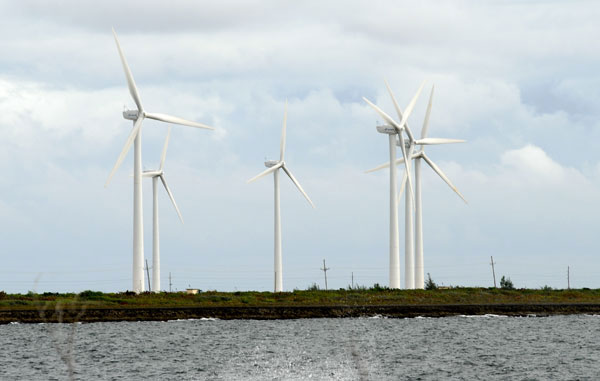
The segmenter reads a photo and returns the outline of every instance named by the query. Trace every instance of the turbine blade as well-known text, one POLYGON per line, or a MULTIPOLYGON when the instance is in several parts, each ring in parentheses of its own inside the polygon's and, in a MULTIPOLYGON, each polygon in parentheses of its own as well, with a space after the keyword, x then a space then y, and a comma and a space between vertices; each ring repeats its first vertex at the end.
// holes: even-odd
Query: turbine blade
POLYGON ((387 80, 384 80, 385 84, 390 95, 392 99, 393 103, 398 115, 399 120, 403 119, 402 118, 402 112, 398 103, 395 98, 395 97, 387 80))
MULTIPOLYGON (((405 168, 407 175, 408 179, 409 189, 413 206, 414 208, 415 203, 411 176, 410 169, 410 164, 407 158, 407 152, 406 152, 404 136, 401 134, 399 134, 401 142, 401 148, 404 160, 405 168)), ((411 154, 412 152, 412 144, 411 146, 411 154)))
MULTIPOLYGON (((401 121, 400 124, 401 127, 404 128, 408 118, 414 108, 414 107, 419 96, 424 86, 425 82, 423 82, 411 100, 409 104, 406 108, 401 121)), ((411 144, 413 140, 411 138, 411 144)), ((410 179, 409 182, 410 184, 410 179)))
POLYGON ((434 93, 434 86, 432 86, 432 90, 431 91, 427 109, 422 129, 421 134, 421 139, 422 139, 426 138, 429 126, 429 121, 432 105, 432 101, 434 93))
POLYGON ((435 145, 444 144, 463 143, 467 141, 460 139, 435 138, 423 138, 415 141, 415 144, 424 145, 435 145))
POLYGON ((170 138, 171 131, 172 127, 170 126, 169 126, 167 135, 165 141, 162 153, 159 167, 159 171, 162 171, 163 169, 166 157, 167 150, 170 138))
POLYGON ((435 163, 423 153, 422 157, 433 170, 444 180, 447 184, 464 202, 468 204, 468 202, 458 190, 452 183, 449 179, 435 163))
POLYGON ((163 174, 159 175, 159 176, 170 199, 171 199, 173 205, 183 225, 184 222, 182 216, 178 207, 175 201, 171 191, 168 186, 163 174))
POLYGON ((108 178, 104 186, 107 187, 111 180, 113 176, 122 163, 125 157, 138 134, 140 129, 142 125, 143 117, 141 114, 136 121, 128 137, 123 149, 120 154, 113 168, 110 173, 108 178))
MULTIPOLYGON (((365 171, 365 173, 369 173, 377 171, 382 169, 387 168, 391 165, 389 164, 391 163, 387 162, 369 170, 365 171)), ((396 159, 396 164, 402 164, 404 161, 403 157, 398 159, 396 159)))
MULTIPOLYGON (((391 97, 399 118, 399 120, 402 120, 403 116, 401 109, 397 101, 396 100, 394 95, 387 81, 388 80, 384 80, 385 83, 389 93, 391 97)), ((411 142, 414 141, 414 135, 413 137, 412 132, 408 127, 408 125, 406 125, 406 131, 409 138, 411 142)))
POLYGON ((398 195, 398 202, 400 202, 400 200, 406 186, 407 178, 407 174, 405 170, 403 176, 401 183, 400 189, 398 195))
POLYGON ((311 205, 314 209, 315 208, 314 204, 296 179, 292 174, 286 167, 287 166, 283 165, 282 168, 289 177, 294 184, 299 190, 311 205))
POLYGON ((214 127, 199 123, 187 120, 177 117, 159 113, 145 113, 145 117, 156 120, 174 124, 182 125, 199 128, 214 130, 214 127))
POLYGON ((129 90, 132 97, 136 104, 139 111, 142 112, 143 108, 139 94, 133 77, 122 50, 115 31, 113 27, 113 33, 115 41, 117 46, 121 61, 128 85, 129 90))
POLYGON ((286 131, 287 111, 287 99, 286 99, 284 115, 282 132, 280 146, 280 161, 284 160, 285 149, 286 141, 286 131))
POLYGON ((401 132, 401 127, 387 114, 377 106, 368 100, 367 98, 363 97, 363 99, 389 124, 393 126, 396 130, 397 132, 401 132))
POLYGON ((246 181, 248 182, 246 183, 250 183, 273 172, 280 168, 283 165, 282 162, 281 162, 276 165, 272 167, 268 168, 264 171, 252 178, 246 181))

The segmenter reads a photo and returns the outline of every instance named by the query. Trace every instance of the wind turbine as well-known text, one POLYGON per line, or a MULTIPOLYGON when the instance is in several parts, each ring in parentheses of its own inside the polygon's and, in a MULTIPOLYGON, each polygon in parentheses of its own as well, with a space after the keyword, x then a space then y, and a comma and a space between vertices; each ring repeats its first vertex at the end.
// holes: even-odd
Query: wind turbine
POLYGON ((254 181, 271 173, 274 173, 274 292, 280 292, 283 290, 282 281, 282 256, 281 233, 280 202, 279 179, 279 169, 283 169, 290 179, 314 209, 316 207, 286 165, 284 159, 286 139, 287 102, 286 100, 284 115, 283 126, 280 145, 280 157, 279 161, 275 160, 267 160, 264 164, 268 169, 247 181, 249 183, 254 181))
POLYGON ((153 255, 152 259, 153 263, 152 270, 152 292, 160 292, 160 256, 158 202, 158 190, 157 192, 158 180, 160 179, 182 223, 184 222, 182 216, 164 176, 164 166, 168 144, 170 139, 171 126, 169 126, 163 149, 158 170, 149 170, 143 172, 143 177, 147 177, 152 178, 153 194, 153 255))
POLYGON ((143 225, 142 202, 142 178, 141 137, 141 129, 143 120, 147 118, 170 123, 208 129, 215 129, 206 125, 190 121, 180 118, 164 114, 146 112, 143 106, 133 77, 120 46, 116 33, 113 28, 113 33, 131 96, 136 104, 138 110, 127 110, 123 111, 123 118, 133 121, 133 127, 119 156, 105 184, 105 188, 109 184, 113 176, 122 163, 133 143, 134 147, 134 165, 133 236, 133 291, 139 293, 144 291, 143 256, 143 225))
MULTIPOLYGON (((425 83, 422 83, 418 90, 406 108, 404 115, 399 115, 401 122, 397 123, 387 114, 374 104, 364 97, 363 98, 387 123, 387 125, 381 126, 377 126, 377 131, 389 135, 390 169, 390 250, 389 267, 390 288, 396 289, 400 289, 400 272, 399 249, 398 214, 397 182, 396 165, 396 146, 397 144, 396 135, 398 135, 403 158, 407 158, 407 151, 403 132, 406 132, 410 140, 414 140, 410 131, 406 128, 406 124, 408 117, 412 111, 425 83)), ((404 160, 406 171, 409 174, 408 179, 410 186, 412 182, 410 175, 410 164, 409 160, 404 160)), ((394 104, 397 110, 400 109, 394 99, 394 104)), ((410 195, 413 196, 411 185, 410 195)))
MULTIPOLYGON (((424 289, 424 266, 423 243, 422 214, 421 160, 422 159, 438 174, 463 201, 468 202, 442 171, 424 152, 426 145, 432 145, 462 143, 466 140, 441 138, 428 138, 429 119, 431 111, 434 87, 432 87, 428 105, 421 133, 421 138, 408 142, 409 148, 412 151, 416 145, 420 145, 420 150, 410 154, 411 159, 415 161, 415 227, 414 264, 414 283, 411 288, 424 289)), ((405 240, 411 242, 406 244, 406 257, 412 257, 412 248, 410 252, 409 250, 412 246, 413 233, 412 228, 412 205, 409 201, 408 192, 406 196, 405 221, 405 240)), ((390 166, 389 163, 385 163, 366 172, 373 172, 390 166)), ((402 180, 401 189, 398 198, 401 195, 407 180, 407 174, 405 173, 402 180)), ((392 98, 396 104, 393 93, 388 85, 388 89, 392 98)), ((396 164, 404 162, 404 158, 396 159, 396 164)), ((399 116, 403 113, 397 108, 399 116)), ((406 125, 407 131, 410 131, 408 125, 406 125)), ((413 260, 406 259, 407 263, 413 260)))

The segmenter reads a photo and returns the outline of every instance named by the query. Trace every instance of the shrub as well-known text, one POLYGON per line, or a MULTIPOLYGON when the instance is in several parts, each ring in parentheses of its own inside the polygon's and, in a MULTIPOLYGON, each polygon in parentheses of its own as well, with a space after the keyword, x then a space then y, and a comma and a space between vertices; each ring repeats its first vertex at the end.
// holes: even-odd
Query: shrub
POLYGON ((98 299, 102 298, 103 294, 101 291, 98 291, 86 290, 79 293, 79 297, 83 299, 93 300, 94 299, 98 299))
POLYGON ((390 289, 386 286, 380 286, 380 284, 379 283, 375 283, 372 288, 372 290, 377 291, 381 291, 390 289))
POLYGON ((29 305, 29 303, 27 301, 23 300, 10 300, 12 301, 8 301, 8 305, 29 305))
POLYGON ((428 277, 428 278, 425 283, 425 290, 434 290, 438 288, 437 284, 433 281, 430 275, 430 273, 427 273, 428 277))
POLYGON ((314 283, 308 287, 307 290, 308 291, 316 291, 320 290, 319 286, 315 283, 314 283))
POLYGON ((514 288, 513 282, 509 279, 511 278, 507 278, 504 276, 503 275, 500 281, 500 285, 502 289, 511 290, 515 289, 514 288))

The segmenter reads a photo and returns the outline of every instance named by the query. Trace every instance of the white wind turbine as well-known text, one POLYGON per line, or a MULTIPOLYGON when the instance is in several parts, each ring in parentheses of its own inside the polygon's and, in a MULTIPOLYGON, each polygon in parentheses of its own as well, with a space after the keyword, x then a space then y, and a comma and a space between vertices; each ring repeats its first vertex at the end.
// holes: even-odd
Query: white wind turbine
POLYGON ((164 166, 171 130, 171 126, 169 126, 163 149, 158 170, 149 170, 143 172, 143 177, 147 177, 152 178, 153 196, 153 232, 152 283, 152 292, 160 292, 160 245, 159 238, 158 193, 157 189, 158 185, 158 180, 160 179, 182 223, 184 222, 182 216, 164 176, 164 166))
POLYGON ((279 177, 279 168, 283 169, 290 179, 314 209, 316 207, 296 179, 287 167, 284 159, 286 139, 287 102, 286 101, 280 147, 280 157, 279 161, 275 160, 267 160, 264 164, 268 169, 247 181, 249 183, 254 181, 271 173, 274 173, 274 292, 280 292, 283 290, 282 279, 282 256, 281 233, 280 204, 279 177))
MULTIPOLYGON (((426 145, 432 145, 462 143, 466 140, 441 138, 428 138, 429 119, 431 111, 434 88, 432 87, 428 105, 421 133, 421 138, 408 142, 407 147, 411 153, 410 158, 415 161, 415 230, 414 261, 412 260, 413 254, 412 203, 409 201, 408 192, 406 196, 405 221, 405 234, 406 246, 405 259, 406 263, 413 263, 414 269, 409 275, 407 272, 407 280, 410 276, 414 280, 413 284, 407 284, 407 288, 411 288, 424 289, 424 266, 423 243, 422 214, 421 164, 421 158, 438 174, 463 201, 467 202, 463 196, 435 163, 425 154, 424 150, 426 145), (421 146, 418 152, 412 152, 417 144, 421 146)), ((404 172, 401 188, 398 197, 400 197, 405 186, 408 176, 404 172)), ((390 166, 389 163, 385 163, 366 172, 373 172, 390 166)), ((388 85, 389 93, 397 107, 397 103, 391 90, 388 85)), ((404 158, 396 159, 396 164, 404 163, 404 158)), ((399 116, 403 115, 400 109, 396 107, 399 116)), ((406 125, 407 132, 411 130, 406 125)))
MULTIPOLYGON (((398 135, 403 158, 407 158, 407 151, 403 132, 406 132, 411 142, 414 140, 410 131, 406 128, 406 124, 408 117, 412 111, 425 83, 422 83, 417 92, 408 105, 404 115, 399 115, 401 122, 397 123, 387 114, 374 104, 364 97, 362 98, 386 121, 387 125, 383 126, 377 126, 377 131, 389 135, 390 166, 390 251, 389 266, 390 288, 396 289, 400 288, 400 271, 399 248, 398 215, 397 181, 396 166, 396 146, 397 144, 396 135, 398 135)), ((412 182, 410 175, 410 161, 404 160, 406 171, 409 174, 408 179, 410 186, 412 182)), ((410 189, 410 197, 414 197, 412 193, 412 185, 410 189)), ((399 109, 395 102, 396 109, 399 109)))
POLYGON ((105 187, 109 184, 114 174, 120 166, 132 145, 134 145, 134 194, 133 209, 134 215, 133 220, 133 291, 139 293, 144 291, 143 256, 143 225, 142 202, 142 179, 141 138, 141 129, 143 120, 147 118, 170 123, 200 128, 215 129, 206 125, 190 121, 180 118, 164 114, 146 112, 143 107, 135 82, 120 46, 116 33, 113 28, 113 33, 121 61, 128 85, 129 91, 137 106, 137 110, 127 110, 123 111, 123 118, 133 121, 133 127, 119 156, 106 182, 105 187))

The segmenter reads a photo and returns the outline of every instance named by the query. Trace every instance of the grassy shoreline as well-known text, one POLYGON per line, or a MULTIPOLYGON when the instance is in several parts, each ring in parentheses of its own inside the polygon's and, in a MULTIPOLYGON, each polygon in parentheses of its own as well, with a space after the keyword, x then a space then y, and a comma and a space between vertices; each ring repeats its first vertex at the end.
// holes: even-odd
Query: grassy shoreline
POLYGON ((44 307, 53 309, 57 304, 67 308, 75 308, 83 306, 97 308, 152 307, 201 307, 238 306, 242 307, 291 306, 324 306, 347 305, 355 306, 388 305, 439 305, 462 304, 507 304, 600 303, 600 289, 573 289, 565 290, 543 289, 516 289, 510 290, 494 288, 476 288, 457 287, 453 288, 429 290, 391 290, 386 288, 323 290, 297 290, 279 293, 250 291, 225 292, 215 291, 202 291, 195 295, 178 292, 145 293, 137 294, 131 292, 111 293, 104 293, 97 291, 85 291, 78 294, 72 293, 48 293, 6 294, 0 290, 0 310, 44 307))
POLYGON ((137 321, 209 318, 232 319, 284 319, 330 317, 354 317, 380 315, 390 317, 441 316, 495 314, 518 316, 584 313, 600 313, 600 289, 585 289, 553 290, 548 288, 511 290, 492 288, 457 288, 429 290, 392 290, 378 287, 373 289, 301 290, 280 293, 248 291, 242 292, 230 292, 208 291, 192 295, 184 293, 144 293, 137 295, 131 292, 115 293, 105 293, 94 291, 85 291, 78 294, 37 293, 19 294, 7 294, 0 291, 0 324, 14 322, 38 323, 43 322, 62 322, 137 321))

